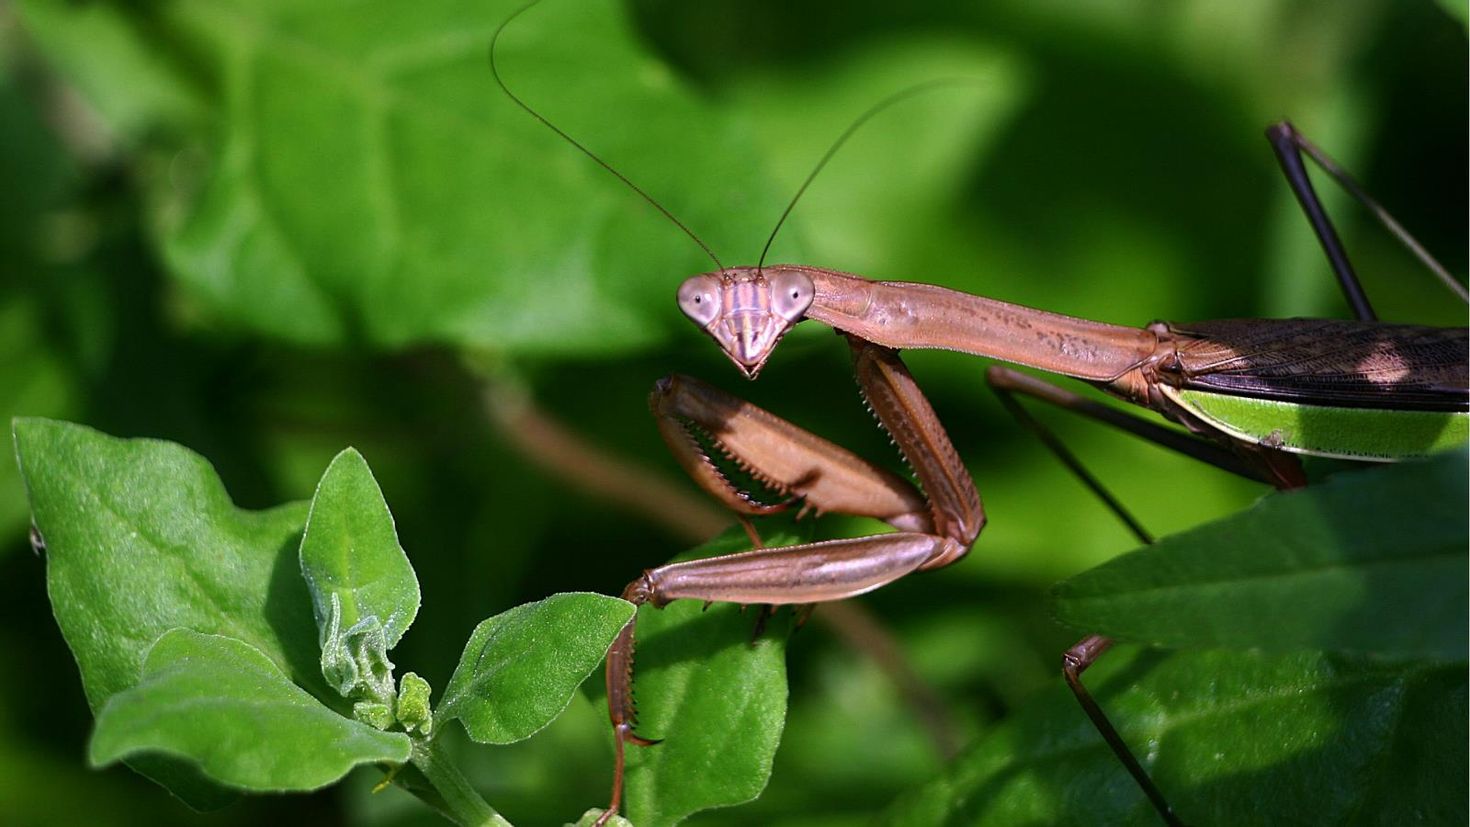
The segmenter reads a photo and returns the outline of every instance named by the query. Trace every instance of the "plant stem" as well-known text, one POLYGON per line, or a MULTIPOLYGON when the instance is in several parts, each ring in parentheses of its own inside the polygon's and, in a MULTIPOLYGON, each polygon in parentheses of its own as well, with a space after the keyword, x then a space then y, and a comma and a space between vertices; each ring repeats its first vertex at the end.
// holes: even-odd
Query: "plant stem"
POLYGON ((410 764, 430 786, 424 789, 407 778, 401 779, 405 788, 462 827, 511 827, 510 823, 498 814, 474 789, 436 740, 414 738, 410 764))

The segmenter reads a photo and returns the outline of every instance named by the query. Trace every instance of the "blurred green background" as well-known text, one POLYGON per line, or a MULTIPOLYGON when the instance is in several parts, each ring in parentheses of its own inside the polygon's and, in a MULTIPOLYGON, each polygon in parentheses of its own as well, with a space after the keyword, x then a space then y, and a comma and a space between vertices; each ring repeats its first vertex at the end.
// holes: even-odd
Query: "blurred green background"
MULTIPOLYGON (((332 455, 352 444, 373 464, 423 586, 424 610, 395 657, 442 688, 474 623, 511 605, 565 590, 616 592, 638 572, 675 554, 712 523, 652 429, 644 397, 656 377, 676 370, 707 378, 869 456, 898 462, 857 401, 845 350, 823 329, 798 330, 756 384, 745 383, 673 306, 676 284, 711 262, 650 208, 496 91, 484 56, 491 34, 515 3, 282 2, 99 3, 21 0, 0 5, 0 409, 81 421, 113 434, 175 439, 211 459, 239 504, 254 508, 307 497, 332 455), (651 476, 672 492, 601 475, 589 450, 620 473, 651 476), (588 444, 552 471, 568 433, 588 444)), ((505 32, 500 66, 514 90, 681 216, 728 265, 752 263, 789 194, 849 120, 891 91, 940 76, 977 79, 906 102, 868 124, 821 175, 777 240, 770 259, 938 284, 1123 325, 1236 316, 1346 315, 1328 269, 1261 136, 1266 124, 1287 116, 1346 167, 1456 273, 1467 265, 1465 7, 1427 2, 1163 2, 823 3, 546 0, 505 32)), ((983 362, 955 354, 915 353, 908 359, 978 481, 992 521, 968 560, 864 598, 945 705, 958 743, 973 739, 1054 676, 1057 656, 1076 636, 1049 620, 1042 595, 1049 584, 1134 546, 1128 534, 1001 409, 982 384, 983 362)), ((87 705, 44 596, 44 560, 26 544, 26 504, 14 467, 0 468, 3 693, 0 703, 0 810, 12 824, 69 824, 436 823, 397 791, 369 797, 370 777, 311 797, 262 798, 199 817, 127 770, 86 770, 87 705)), ((872 663, 819 623, 792 640, 792 711, 770 789, 759 803, 699 823, 851 823, 938 770, 941 751, 872 663)), ((601 709, 583 697, 551 729, 522 746, 465 753, 484 795, 517 824, 559 823, 604 800, 609 761, 601 709)), ((1153 532, 1163 535, 1242 508, 1264 491, 1086 424, 1047 416, 1153 532)), ((1382 317, 1390 320, 1461 325, 1466 311, 1366 216, 1334 191, 1327 201, 1382 317)), ((830 518, 824 535, 865 530, 830 518)))

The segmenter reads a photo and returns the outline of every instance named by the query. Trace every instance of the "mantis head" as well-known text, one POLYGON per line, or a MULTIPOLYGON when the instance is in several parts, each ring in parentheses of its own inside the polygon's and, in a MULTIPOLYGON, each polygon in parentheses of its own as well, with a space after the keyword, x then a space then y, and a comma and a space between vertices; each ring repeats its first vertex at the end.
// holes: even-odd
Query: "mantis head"
POLYGON ((767 268, 732 268, 689 277, 678 290, 678 303, 682 312, 709 334, 747 378, 755 379, 781 337, 803 318, 816 293, 811 278, 799 269, 776 266, 767 268))

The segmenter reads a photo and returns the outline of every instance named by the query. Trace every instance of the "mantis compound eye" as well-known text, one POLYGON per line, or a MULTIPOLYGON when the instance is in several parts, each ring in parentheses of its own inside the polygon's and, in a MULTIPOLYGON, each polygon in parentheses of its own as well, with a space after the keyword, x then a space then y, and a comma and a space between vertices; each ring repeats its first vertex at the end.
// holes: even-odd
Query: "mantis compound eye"
POLYGON ((774 273, 770 278, 772 311, 783 319, 793 323, 803 317, 812 302, 814 295, 814 287, 810 278, 804 273, 789 270, 774 273))
POLYGON ((680 286, 677 297, 678 305, 684 314, 702 327, 708 327, 716 318, 720 311, 720 286, 717 280, 707 275, 700 275, 689 278, 680 286))

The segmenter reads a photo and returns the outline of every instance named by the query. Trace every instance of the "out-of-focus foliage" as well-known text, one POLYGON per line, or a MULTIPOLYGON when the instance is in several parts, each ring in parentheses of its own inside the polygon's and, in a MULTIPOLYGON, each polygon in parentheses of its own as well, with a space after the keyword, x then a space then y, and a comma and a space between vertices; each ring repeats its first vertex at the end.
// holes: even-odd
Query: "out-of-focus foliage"
MULTIPOLYGON (((348 443, 370 455, 424 595, 414 632, 395 653, 438 688, 447 685, 475 623, 516 604, 575 589, 607 593, 694 542, 539 470, 484 413, 484 376, 517 386, 596 445, 674 479, 678 473, 649 424, 643 397, 656 376, 679 369, 736 388, 730 366, 677 315, 671 293, 686 274, 714 266, 655 211, 503 98, 487 71, 488 37, 516 4, 167 3, 117 4, 23 0, 0 9, 0 411, 75 418, 114 434, 171 438, 209 457, 242 507, 308 499, 324 466, 348 443)), ((685 219, 726 264, 753 261, 787 197, 848 120, 891 91, 942 75, 979 80, 910 100, 866 125, 817 181, 776 241, 772 255, 887 278, 924 280, 1119 324, 1254 315, 1346 315, 1325 264, 1259 133, 1285 116, 1335 156, 1457 273, 1466 270, 1466 39, 1462 6, 1424 2, 1180 2, 816 3, 545 0, 506 31, 499 65, 514 90, 685 219)), ((949 353, 908 358, 979 481, 991 522, 972 555, 953 569, 909 579, 863 600, 894 633, 945 711, 943 728, 962 744, 987 734, 961 764, 1032 784, 1013 812, 1045 819, 1061 782, 984 761, 1028 762, 1041 727, 1057 727, 1098 755, 1085 773, 1131 808, 1136 794, 1102 752, 1057 686, 1056 657, 1076 636, 1047 616, 1044 594, 1053 583, 1135 546, 1128 533, 993 402, 977 360, 949 353)), ((11 681, 0 695, 0 811, 24 824, 174 824, 196 819, 145 780, 82 766, 91 720, 73 659, 48 621, 44 558, 28 551, 23 491, 13 468, 0 467, 5 609, 0 645, 11 681)), ((769 788, 754 805, 698 816, 700 823, 857 823, 896 801, 934 803, 943 756, 892 680, 817 623, 788 644, 791 708, 769 788)), ((605 800, 610 764, 604 712, 581 697, 547 730, 513 748, 459 750, 479 788, 516 824, 561 823, 605 800)), ((1246 508, 1263 490, 1091 426, 1043 413, 1153 532, 1164 535, 1246 508)), ((820 330, 799 331, 745 395, 874 458, 891 456, 855 398, 843 349, 820 330)), ((1326 734, 1361 708, 1334 687, 1342 672, 1334 662, 1144 653, 1096 667, 1121 715, 1165 715, 1133 698, 1205 663, 1228 685, 1272 669, 1297 669, 1326 734)), ((1348 200, 1326 195, 1380 314, 1394 320, 1462 325, 1465 311, 1348 200)), ((437 823, 397 791, 368 798, 366 779, 346 793, 243 801, 215 818, 218 824, 312 818, 379 824, 437 823)), ((1401 738, 1434 735, 1427 702, 1404 700, 1401 738)), ((1251 786, 1249 773, 1209 782, 1182 760, 1170 783, 1251 786)), ((1403 696, 1441 698, 1440 673, 1431 670, 1403 696)), ((870 528, 830 518, 823 535, 870 528)), ((1462 734, 1435 743, 1464 759, 1462 734)))
POLYGON ((1244 512, 1197 529, 1172 536, 1064 582, 1056 590, 1057 617, 1075 628, 1170 647, 1222 646, 1280 651, 1314 649, 1378 656, 1389 660, 1423 658, 1454 661, 1463 659, 1470 648, 1464 623, 1467 602, 1465 502, 1470 501, 1464 452, 1453 451, 1428 462, 1412 462, 1337 476, 1301 492, 1267 498, 1244 512))

